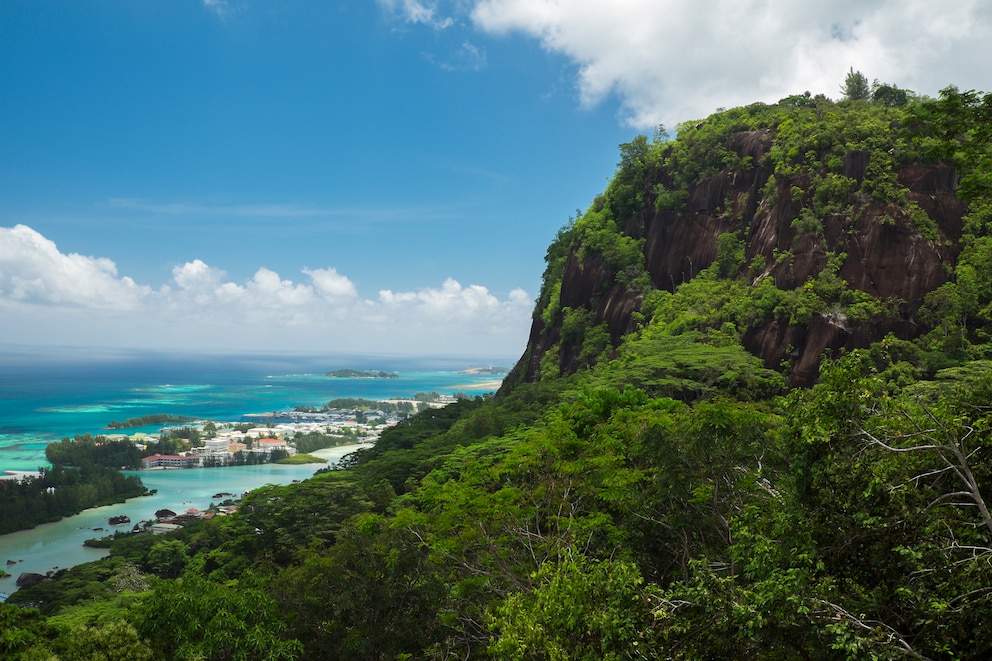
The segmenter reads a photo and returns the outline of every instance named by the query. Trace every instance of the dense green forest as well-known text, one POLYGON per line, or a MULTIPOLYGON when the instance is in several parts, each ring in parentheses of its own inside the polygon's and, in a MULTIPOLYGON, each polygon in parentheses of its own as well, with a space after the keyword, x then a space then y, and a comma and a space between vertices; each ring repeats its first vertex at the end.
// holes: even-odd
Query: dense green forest
POLYGON ((152 414, 138 417, 129 418, 123 421, 117 421, 113 420, 106 425, 110 429, 119 429, 152 425, 172 423, 186 423, 195 421, 196 418, 189 416, 170 414, 152 414))
MULTIPOLYGON (((123 502, 129 498, 144 495, 147 491, 137 476, 125 477, 119 470, 140 470, 142 457, 158 453, 173 454, 189 450, 193 441, 200 441, 200 431, 190 428, 181 428, 164 433, 159 440, 149 443, 143 451, 129 439, 83 434, 48 444, 45 451, 52 468, 39 467, 39 475, 25 477, 22 481, 0 480, 0 535, 31 528, 43 523, 54 522, 92 507, 123 502)), ((290 460, 287 450, 273 449, 268 456, 251 453, 239 452, 224 460, 208 456, 204 460, 205 465, 253 465, 267 463, 311 463, 324 461, 305 454, 321 449, 354 443, 357 435, 349 429, 345 434, 337 435, 318 432, 298 433, 292 438, 300 457, 290 460)))
POLYGON ((0 610, 0 652, 5 658, 180 659, 838 659, 985 659, 992 654, 992 519, 985 496, 992 493, 992 120, 992 96, 946 88, 935 100, 865 81, 839 102, 806 94, 720 112, 708 118, 622 145, 616 176, 585 212, 562 228, 551 246, 527 351, 495 397, 474 398, 422 412, 384 432, 378 442, 302 483, 252 491, 236 515, 199 522, 167 537, 137 536, 115 540, 110 557, 18 591, 0 610), (712 238, 692 265, 665 261, 659 236, 696 238, 702 231, 712 238), (897 248, 910 263, 888 289, 874 266, 897 248), (804 383, 807 355, 815 349, 814 378, 804 383), (830 330, 830 342, 811 344, 819 329, 830 330), (905 280, 920 286, 898 297, 905 280))
POLYGON ((141 452, 131 442, 86 434, 52 443, 46 447, 46 456, 52 464, 52 468, 39 468, 39 476, 27 476, 20 481, 0 480, 0 534, 32 528, 42 523, 52 522, 78 513, 88 508, 122 502, 129 498, 145 495, 147 491, 138 477, 124 476, 118 469, 140 467, 141 452))
POLYGON ((49 443, 45 449, 46 458, 54 466, 98 466, 106 468, 114 468, 137 469, 141 467, 142 451, 130 439, 114 439, 104 436, 93 436, 87 433, 74 436, 73 438, 64 437, 61 441, 49 443))
POLYGON ((359 409, 364 410, 377 410, 387 413, 412 413, 415 405, 408 401, 400 401, 396 402, 371 400, 364 398, 336 398, 319 407, 309 406, 295 406, 293 411, 308 412, 323 412, 335 410, 359 409))
POLYGON ((39 475, 26 477, 20 481, 0 480, 0 534, 32 528, 40 524, 57 521, 92 507, 124 502, 128 498, 145 495, 147 491, 138 477, 126 477, 118 470, 140 468, 142 453, 130 440, 84 434, 48 444, 45 451, 52 468, 39 468, 39 475))

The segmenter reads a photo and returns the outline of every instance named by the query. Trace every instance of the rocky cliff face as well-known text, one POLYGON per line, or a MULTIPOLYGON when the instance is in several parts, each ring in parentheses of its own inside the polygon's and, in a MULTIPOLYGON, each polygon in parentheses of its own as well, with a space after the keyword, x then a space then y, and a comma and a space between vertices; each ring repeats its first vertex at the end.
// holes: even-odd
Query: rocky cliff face
MULTIPOLYGON (((854 325, 841 316, 814 316, 808 325, 793 325, 776 320, 747 330, 742 344, 772 369, 791 361, 790 386, 808 386, 816 380, 819 358, 823 353, 866 346, 890 333, 909 340, 920 332, 915 316, 927 294, 947 281, 958 254, 964 208, 956 194, 957 177, 951 166, 914 163, 895 168, 895 182, 906 201, 896 204, 880 204, 870 199, 855 198, 847 213, 828 213, 811 228, 799 222, 814 193, 807 175, 779 177, 769 186, 774 169, 766 157, 775 135, 771 129, 733 133, 725 145, 749 167, 722 170, 689 184, 683 209, 655 211, 657 185, 672 186, 671 173, 662 168, 645 173, 643 206, 617 222, 627 236, 643 240, 644 267, 654 288, 672 291, 712 264, 718 255, 718 236, 732 231, 744 241, 746 265, 765 264, 759 278, 772 278, 779 289, 797 289, 824 269, 831 255, 846 255, 838 274, 850 287, 898 304, 898 315, 854 325)), ((638 325, 633 313, 641 306, 642 292, 625 288, 600 256, 586 251, 584 259, 574 245, 561 277, 560 307, 589 309, 594 324, 605 323, 614 347, 638 325)), ((526 352, 508 382, 538 380, 544 356, 554 350, 561 373, 570 374, 580 367, 577 344, 563 340, 560 318, 549 324, 536 314, 526 352)), ((843 177, 861 183, 872 164, 870 153, 849 150, 843 157, 843 177)), ((741 267, 736 278, 754 278, 753 268, 741 267)))

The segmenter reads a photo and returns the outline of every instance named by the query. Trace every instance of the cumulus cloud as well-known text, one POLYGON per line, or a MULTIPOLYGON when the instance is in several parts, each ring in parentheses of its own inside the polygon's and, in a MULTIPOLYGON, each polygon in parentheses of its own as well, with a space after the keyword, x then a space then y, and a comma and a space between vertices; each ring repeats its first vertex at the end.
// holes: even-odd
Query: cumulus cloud
POLYGON ((716 109, 760 101, 770 102, 807 90, 835 98, 850 66, 869 76, 929 95, 952 83, 964 88, 990 89, 992 74, 984 63, 992 59, 992 3, 970 0, 942 5, 938 11, 926 0, 745 0, 623 0, 607 3, 592 0, 479 0, 470 7, 471 20, 478 29, 493 34, 522 33, 537 39, 548 51, 568 57, 577 67, 577 87, 582 104, 597 104, 610 94, 620 99, 628 123, 641 129, 704 117, 716 109))
POLYGON ((108 310, 125 310, 137 308, 151 293, 151 288, 137 285, 130 277, 119 277, 115 263, 109 259, 61 253, 55 243, 26 225, 17 225, 11 228, 0 227, 0 299, 40 305, 57 305, 108 310))
POLYGON ((209 266, 200 260, 195 260, 173 268, 172 272, 174 284, 178 287, 178 295, 188 297, 200 305, 212 303, 222 290, 222 279, 225 275, 223 271, 209 266))
MULTIPOLYGON (((378 299, 383 305, 396 309, 405 306, 428 312, 425 318, 432 322, 462 318, 497 317, 510 309, 521 305, 520 290, 514 290, 506 301, 501 301, 484 286, 476 285, 463 286, 454 279, 449 278, 438 288, 426 288, 413 292, 402 292, 396 293, 390 290, 380 290, 378 299)), ((528 298, 527 304, 528 308, 532 305, 528 298)))
POLYGON ((294 284, 291 280, 283 279, 275 272, 263 267, 258 270, 248 284, 246 290, 254 303, 268 307, 277 306, 285 306, 292 307, 312 304, 313 300, 313 287, 301 284, 294 284))
POLYGON ((56 244, 26 225, 0 229, 0 315, 19 319, 6 341, 209 349, 381 351, 442 354, 456 352, 479 355, 511 355, 520 351, 525 343, 532 302, 526 292, 515 288, 503 300, 481 285, 463 285, 450 278, 439 286, 408 291, 382 290, 375 299, 362 298, 352 280, 332 267, 302 269, 297 281, 262 266, 247 280, 235 282, 223 270, 196 259, 173 267, 170 280, 157 288, 136 284, 131 278, 118 275, 116 265, 110 259, 61 253, 56 244))
POLYGON ((363 314, 367 322, 378 327, 399 323, 412 337, 429 338, 440 346, 456 347, 464 344, 467 338, 483 347, 505 347, 504 351, 517 352, 525 345, 533 303, 529 295, 521 289, 514 289, 503 300, 481 285, 464 286, 450 277, 439 287, 427 287, 412 291, 381 290, 377 301, 367 301, 363 314))
POLYGON ((318 269, 310 269, 306 268, 302 271, 310 277, 317 292, 322 296, 329 299, 352 298, 357 296, 357 290, 351 280, 338 272, 334 268, 318 269))

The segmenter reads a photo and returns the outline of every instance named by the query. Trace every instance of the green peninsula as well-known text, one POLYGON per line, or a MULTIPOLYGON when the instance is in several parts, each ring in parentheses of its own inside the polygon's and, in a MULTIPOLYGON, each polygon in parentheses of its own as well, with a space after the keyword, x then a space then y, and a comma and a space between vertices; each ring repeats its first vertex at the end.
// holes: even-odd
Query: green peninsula
POLYGON ((186 423, 195 421, 196 417, 182 415, 168 414, 153 414, 126 419, 122 421, 111 420, 106 427, 109 429, 120 429, 161 424, 186 423))

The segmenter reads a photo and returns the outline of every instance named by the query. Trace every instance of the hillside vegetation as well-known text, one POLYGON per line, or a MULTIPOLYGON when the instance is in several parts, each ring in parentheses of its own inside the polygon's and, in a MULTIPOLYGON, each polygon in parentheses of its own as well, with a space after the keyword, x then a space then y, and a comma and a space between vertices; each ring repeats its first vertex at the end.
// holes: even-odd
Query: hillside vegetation
POLYGON ((992 543, 990 430, 992 426, 992 96, 948 88, 938 99, 914 99, 893 93, 841 103, 806 95, 730 110, 678 127, 677 139, 639 137, 622 147, 617 173, 603 193, 552 242, 527 349, 498 394, 421 412, 384 433, 377 444, 300 484, 255 490, 235 516, 206 521, 169 536, 118 539, 110 557, 17 592, 12 600, 41 610, 0 607, 0 652, 6 658, 197 659, 837 659, 983 659, 992 656, 992 543))

